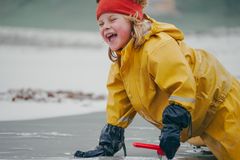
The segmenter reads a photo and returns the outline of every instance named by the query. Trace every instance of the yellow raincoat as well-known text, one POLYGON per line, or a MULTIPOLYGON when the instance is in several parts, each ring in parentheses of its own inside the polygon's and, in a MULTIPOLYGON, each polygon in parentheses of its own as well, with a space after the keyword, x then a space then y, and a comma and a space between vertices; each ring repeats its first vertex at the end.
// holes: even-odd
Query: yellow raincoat
MULTIPOLYGON (((145 42, 140 48, 134 49, 132 40, 119 52, 120 60, 112 64, 109 75, 107 86, 109 91, 107 105, 107 123, 117 126, 125 128, 131 123, 136 113, 140 114, 145 119, 160 129, 162 128, 162 111, 171 103, 176 103, 187 109, 192 114, 192 137, 200 136, 206 144, 218 159, 236 160, 240 159, 240 136, 240 117, 240 85, 238 81, 226 71, 222 65, 210 54, 204 51, 191 48, 183 42, 183 33, 173 25, 157 22, 149 17, 149 19, 152 23, 151 29, 144 37, 145 42)), ((188 140, 187 128, 181 132, 181 140, 184 141, 188 140)))

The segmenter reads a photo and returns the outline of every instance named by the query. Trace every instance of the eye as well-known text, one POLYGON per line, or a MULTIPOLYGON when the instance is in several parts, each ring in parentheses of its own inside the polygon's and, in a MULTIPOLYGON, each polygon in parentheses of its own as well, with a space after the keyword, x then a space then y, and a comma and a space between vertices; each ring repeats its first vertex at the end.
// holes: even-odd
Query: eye
POLYGON ((102 22, 100 22, 98 23, 99 27, 101 27, 105 24, 102 22))
POLYGON ((118 19, 114 17, 113 17, 109 20, 112 22, 116 21, 118 19))

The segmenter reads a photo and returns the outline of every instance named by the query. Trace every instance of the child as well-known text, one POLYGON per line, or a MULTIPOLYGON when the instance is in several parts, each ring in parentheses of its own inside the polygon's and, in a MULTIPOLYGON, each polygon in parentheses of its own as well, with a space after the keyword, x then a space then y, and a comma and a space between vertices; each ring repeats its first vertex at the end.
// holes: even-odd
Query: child
POLYGON ((158 22, 144 14, 142 10, 146 4, 146 0, 99 0, 96 13, 100 34, 109 47, 109 57, 113 62, 110 71, 107 86, 108 90, 107 113, 107 123, 102 130, 98 146, 93 150, 85 152, 79 151, 75 152, 75 157, 112 156, 124 146, 124 130, 131 122, 137 113, 161 130, 160 141, 160 146, 165 152, 167 158, 172 159, 180 145, 180 141, 184 142, 192 137, 200 136, 203 141, 218 159, 222 159, 235 160, 240 159, 240 140, 239 136, 240 130, 240 85, 239 81, 227 72, 224 68, 212 55, 201 49, 193 49, 183 42, 184 35, 179 29, 172 25, 158 22))

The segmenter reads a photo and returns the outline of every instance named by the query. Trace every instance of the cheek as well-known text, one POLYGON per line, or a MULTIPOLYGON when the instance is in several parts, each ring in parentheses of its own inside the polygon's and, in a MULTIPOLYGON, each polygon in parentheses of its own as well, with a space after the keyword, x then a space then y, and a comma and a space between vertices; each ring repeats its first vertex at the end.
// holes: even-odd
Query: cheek
POLYGON ((124 40, 126 41, 130 39, 131 35, 131 29, 129 28, 121 28, 119 31, 119 33, 124 40))
POLYGON ((104 37, 104 33, 102 29, 99 29, 99 32, 103 40, 105 41, 104 37))

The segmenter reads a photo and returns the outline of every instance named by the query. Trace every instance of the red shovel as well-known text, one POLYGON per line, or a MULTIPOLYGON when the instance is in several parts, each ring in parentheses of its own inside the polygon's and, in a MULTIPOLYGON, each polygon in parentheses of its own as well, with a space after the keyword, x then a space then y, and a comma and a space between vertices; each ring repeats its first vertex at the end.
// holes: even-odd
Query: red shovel
POLYGON ((139 142, 136 142, 132 143, 133 146, 139 148, 143 148, 147 149, 156 150, 158 155, 160 156, 164 156, 165 154, 161 147, 159 145, 151 144, 143 143, 139 142))

